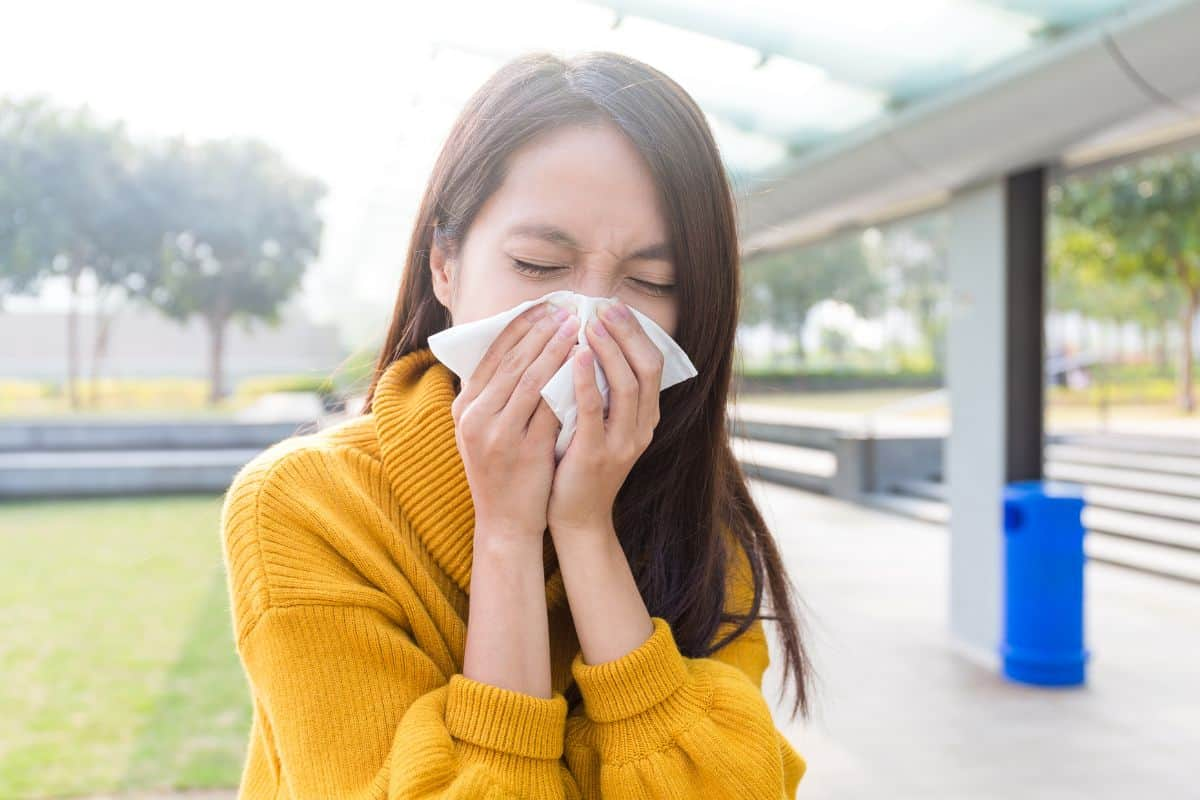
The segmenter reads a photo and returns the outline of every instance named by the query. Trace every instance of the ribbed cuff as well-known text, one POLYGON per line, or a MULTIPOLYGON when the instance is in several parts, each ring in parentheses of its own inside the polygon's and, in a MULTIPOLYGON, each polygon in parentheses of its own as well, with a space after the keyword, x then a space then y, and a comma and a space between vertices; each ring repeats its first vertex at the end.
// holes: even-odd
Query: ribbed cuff
POLYGON ((456 672, 449 680, 445 714, 446 727, 452 736, 474 744, 518 756, 546 759, 558 759, 563 753, 567 704, 563 694, 555 690, 553 698, 544 698, 474 680, 456 672))
POLYGON ((654 631, 644 643, 619 658, 601 664, 589 665, 583 661, 582 653, 577 653, 572 661, 571 670, 584 702, 585 714, 595 722, 613 722, 639 714, 667 699, 687 680, 688 672, 684 659, 677 646, 668 622, 660 617, 652 616, 654 631))

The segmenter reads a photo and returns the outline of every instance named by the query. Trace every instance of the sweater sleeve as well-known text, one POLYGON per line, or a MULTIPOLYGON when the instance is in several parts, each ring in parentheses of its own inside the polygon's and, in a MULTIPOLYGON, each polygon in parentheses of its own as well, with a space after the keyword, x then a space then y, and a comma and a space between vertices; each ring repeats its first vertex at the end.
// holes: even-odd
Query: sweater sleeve
MULTIPOLYGON (((589 666, 577 653, 570 667, 583 699, 582 713, 573 713, 566 721, 565 758, 584 796, 616 800, 647 797, 703 797, 712 799, 777 800, 794 798, 807 764, 774 724, 771 712, 761 690, 762 676, 770 660, 761 620, 708 658, 683 657, 667 620, 654 616, 652 635, 641 645, 617 659, 589 666)), ((748 596, 749 567, 743 556, 732 571, 730 598, 734 607, 748 596)))
POLYGON ((578 791, 561 757, 567 704, 561 692, 544 698, 477 681, 453 670, 452 661, 423 647, 403 621, 404 612, 385 593, 360 590, 349 594, 333 578, 345 561, 321 539, 343 521, 330 515, 356 498, 340 484, 314 493, 296 475, 333 475, 307 452, 278 447, 247 465, 232 482, 222 512, 222 530, 236 648, 251 690, 254 716, 239 798, 335 798, 351 800, 578 798, 578 791), (340 499, 336 507, 325 497, 334 494, 340 499))
POLYGON ((251 630, 240 648, 247 675, 266 719, 284 795, 293 798, 441 798, 578 798, 573 779, 561 759, 567 703, 561 693, 543 698, 472 680, 459 672, 446 677, 400 628, 372 608, 332 605, 273 606, 251 630))

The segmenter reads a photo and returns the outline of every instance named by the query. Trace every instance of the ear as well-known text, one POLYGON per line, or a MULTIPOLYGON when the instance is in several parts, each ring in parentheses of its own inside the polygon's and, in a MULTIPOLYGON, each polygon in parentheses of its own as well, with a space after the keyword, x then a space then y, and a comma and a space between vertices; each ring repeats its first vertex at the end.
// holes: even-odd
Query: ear
POLYGON ((431 239, 430 254, 430 265, 432 285, 435 295, 441 304, 448 310, 451 306, 452 293, 451 289, 453 260, 449 256, 441 245, 437 243, 437 236, 431 239))

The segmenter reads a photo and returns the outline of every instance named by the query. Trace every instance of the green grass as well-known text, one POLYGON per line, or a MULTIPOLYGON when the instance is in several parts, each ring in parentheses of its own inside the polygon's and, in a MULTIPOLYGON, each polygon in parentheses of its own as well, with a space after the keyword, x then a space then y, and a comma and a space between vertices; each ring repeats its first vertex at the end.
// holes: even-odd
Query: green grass
POLYGON ((0 504, 0 612, 4 619, 0 638, 0 798, 40 798, 148 789, 237 786, 250 722, 249 692, 233 643, 219 532, 220 495, 139 499, 62 500, 0 504))
POLYGON ((0 380, 0 417, 18 417, 33 418, 68 415, 99 418, 127 416, 137 418, 146 416, 199 417, 225 416, 252 404, 264 394, 278 392, 321 392, 333 388, 329 374, 314 371, 306 373, 249 377, 237 382, 235 391, 214 405, 208 401, 209 383, 203 379, 169 377, 89 380, 81 379, 78 383, 79 408, 72 408, 61 382, 21 380, 0 380))
MULTIPOLYGON (((1105 414, 1114 419, 1141 420, 1188 418, 1176 405, 1174 385, 1164 381, 1137 386, 1111 387, 1106 396, 1109 404, 1106 413, 1098 400, 1100 389, 1070 390, 1055 386, 1048 392, 1046 404, 1048 416, 1053 420, 1071 423, 1098 419, 1105 414)), ((838 411, 852 413, 867 413, 933 390, 892 388, 848 391, 745 393, 735 398, 741 402, 811 411, 838 411)), ((909 410, 903 413, 916 417, 944 418, 948 413, 946 402, 909 410)))
POLYGON ((776 393, 748 393, 739 395, 736 399, 741 402, 809 410, 828 411, 866 412, 934 390, 930 389, 865 389, 849 391, 830 391, 799 393, 780 392, 776 393))

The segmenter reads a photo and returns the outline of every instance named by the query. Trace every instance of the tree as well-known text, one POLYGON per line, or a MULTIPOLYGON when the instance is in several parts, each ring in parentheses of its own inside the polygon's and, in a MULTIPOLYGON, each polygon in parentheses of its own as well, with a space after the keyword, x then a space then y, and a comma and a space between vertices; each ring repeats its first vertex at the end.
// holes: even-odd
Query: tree
POLYGON ((932 213, 899 221, 880 230, 876 254, 888 284, 887 301, 906 313, 919 332, 933 364, 940 369, 945 362, 945 335, 948 299, 948 269, 946 249, 948 214, 932 213))
POLYGON ((1172 286, 1179 296, 1179 321, 1182 345, 1178 372, 1178 395, 1180 408, 1189 413, 1195 409, 1194 372, 1194 327, 1200 307, 1200 151, 1182 155, 1155 155, 1124 165, 1096 178, 1067 180, 1061 188, 1058 203, 1060 213, 1107 238, 1113 247, 1112 273, 1125 283, 1142 274, 1172 286))
POLYGON ((1048 252, 1049 302, 1054 309, 1077 311, 1091 318, 1122 323, 1133 322, 1145 331, 1156 331, 1159 335, 1159 362, 1165 366, 1165 338, 1162 334, 1163 323, 1178 314, 1180 297, 1171 284, 1150 271, 1140 270, 1125 275, 1117 264, 1117 244, 1102 231, 1082 225, 1075 220, 1052 213, 1048 233, 1048 252))
POLYGON ((35 291, 50 268, 53 248, 45 238, 46 230, 38 225, 29 224, 31 219, 38 218, 42 200, 34 185, 24 178, 24 169, 29 159, 27 131, 36 103, 19 104, 6 99, 0 101, 0 313, 4 309, 5 299, 9 296, 35 291))
POLYGON ((102 125, 86 106, 68 112, 52 107, 45 98, 35 97, 22 102, 5 101, 0 107, 0 244, 0 290, 23 291, 34 289, 46 278, 57 274, 65 278, 68 287, 66 392, 72 408, 80 406, 77 385, 80 364, 78 335, 79 291, 81 278, 90 270, 102 286, 122 279, 134 271, 145 271, 154 255, 153 239, 147 235, 147 223, 134 186, 136 152, 121 123, 102 125))
POLYGON ((225 333, 229 322, 238 318, 246 328, 254 318, 278 325, 280 305, 299 287, 305 269, 318 256, 323 225, 316 208, 327 189, 321 181, 295 174, 275 151, 257 140, 231 140, 191 145, 177 137, 148 152, 140 181, 147 201, 159 210, 162 222, 161 259, 158 269, 139 294, 168 316, 181 322, 198 315, 204 322, 210 337, 210 402, 217 403, 225 394, 222 371, 225 333))
POLYGON ((848 303, 863 317, 875 314, 881 301, 883 284, 870 262, 860 233, 839 237, 810 246, 751 257, 745 265, 745 288, 741 319, 748 324, 766 323, 795 335, 797 339, 811 308, 822 300, 833 299, 848 303))

